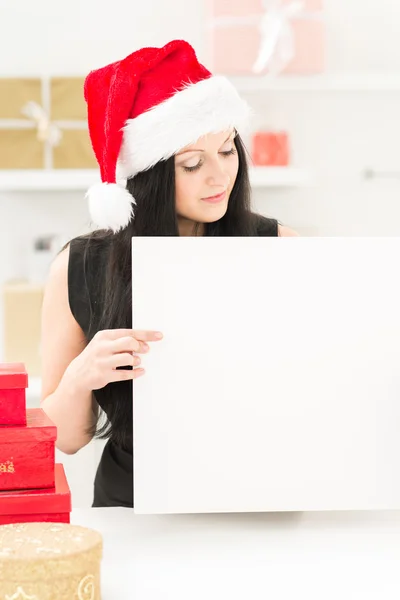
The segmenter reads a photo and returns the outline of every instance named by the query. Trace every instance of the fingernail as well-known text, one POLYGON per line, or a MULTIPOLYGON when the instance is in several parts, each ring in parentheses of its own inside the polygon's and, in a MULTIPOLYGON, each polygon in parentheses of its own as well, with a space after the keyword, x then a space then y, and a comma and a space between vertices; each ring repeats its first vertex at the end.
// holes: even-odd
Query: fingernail
POLYGON ((164 335, 160 332, 157 332, 155 335, 156 338, 161 339, 163 336, 164 335))
POLYGON ((139 365, 141 362, 140 358, 139 357, 135 357, 134 362, 135 365, 139 365))

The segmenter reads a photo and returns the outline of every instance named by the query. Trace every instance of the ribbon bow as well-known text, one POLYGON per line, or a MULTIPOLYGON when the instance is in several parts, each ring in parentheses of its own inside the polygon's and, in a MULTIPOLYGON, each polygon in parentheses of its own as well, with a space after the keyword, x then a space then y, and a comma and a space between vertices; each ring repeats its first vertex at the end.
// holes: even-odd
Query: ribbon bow
POLYGON ((29 101, 20 111, 29 119, 35 122, 37 130, 37 137, 39 141, 48 143, 52 146, 56 146, 60 143, 62 136, 61 130, 54 124, 50 120, 45 110, 40 105, 33 101, 29 101))
POLYGON ((301 13, 304 7, 304 1, 300 0, 294 0, 287 4, 282 4, 281 0, 263 0, 264 15, 262 16, 260 24, 261 42, 258 56, 252 68, 253 72, 258 74, 268 67, 270 74, 274 75, 283 70, 286 66, 295 56, 295 43, 293 30, 290 21, 301 13))

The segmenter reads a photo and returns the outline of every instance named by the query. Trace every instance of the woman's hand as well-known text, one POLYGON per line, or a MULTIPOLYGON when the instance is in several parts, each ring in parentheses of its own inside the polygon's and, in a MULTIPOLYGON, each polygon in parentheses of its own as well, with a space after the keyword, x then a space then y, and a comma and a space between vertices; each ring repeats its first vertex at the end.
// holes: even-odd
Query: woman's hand
POLYGON ((113 382, 132 380, 144 374, 144 369, 137 367, 142 363, 138 355, 148 352, 150 348, 147 342, 159 341, 163 337, 161 333, 153 331, 139 331, 128 329, 100 330, 80 354, 71 362, 64 374, 64 378, 72 378, 74 384, 79 390, 88 391, 100 389, 113 382), (118 369, 118 367, 132 367, 132 369, 118 369))

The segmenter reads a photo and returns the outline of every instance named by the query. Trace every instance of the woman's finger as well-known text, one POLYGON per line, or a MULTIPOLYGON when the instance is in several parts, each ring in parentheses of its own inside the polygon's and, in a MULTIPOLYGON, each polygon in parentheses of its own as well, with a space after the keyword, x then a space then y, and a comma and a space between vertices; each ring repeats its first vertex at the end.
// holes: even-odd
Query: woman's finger
POLYGON ((149 330, 120 329, 112 329, 108 330, 101 330, 96 334, 97 338, 101 339, 116 340, 123 337, 132 337, 138 340, 143 341, 158 341, 163 338, 163 334, 161 332, 149 330))
POLYGON ((133 334, 132 334, 134 338, 140 341, 146 342, 159 341, 163 338, 163 334, 161 332, 148 330, 133 330, 133 334))
POLYGON ((109 342, 109 350, 112 354, 124 352, 142 352, 144 351, 142 347, 143 343, 139 341, 132 337, 122 337, 122 338, 115 340, 109 342))
POLYGON ((143 368, 137 368, 132 370, 115 370, 112 375, 110 379, 110 383, 122 381, 127 381, 135 379, 143 375, 145 372, 143 368))
POLYGON ((137 366, 142 362, 138 356, 127 353, 117 353, 119 354, 114 354, 109 357, 107 364, 113 369, 120 367, 128 366, 132 367, 137 366))

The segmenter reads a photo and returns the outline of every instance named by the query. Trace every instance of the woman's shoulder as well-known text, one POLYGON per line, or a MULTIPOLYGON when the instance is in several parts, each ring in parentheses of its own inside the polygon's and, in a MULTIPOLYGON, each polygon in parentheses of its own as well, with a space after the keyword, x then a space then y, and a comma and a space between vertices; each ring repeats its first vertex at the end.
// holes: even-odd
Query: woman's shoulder
POLYGON ((90 266, 94 267, 105 260, 110 246, 110 240, 109 236, 95 236, 91 234, 84 234, 70 239, 59 251, 52 262, 50 269, 50 274, 62 277, 66 271, 68 274, 68 279, 74 278, 83 271, 90 270, 90 266))
POLYGON ((108 248, 111 246, 109 236, 99 235, 97 233, 78 236, 71 239, 64 247, 63 252, 68 253, 67 277, 69 305, 73 316, 88 337, 90 327, 92 310, 98 299, 104 274, 107 267, 108 248))
POLYGON ((254 214, 256 235, 258 237, 277 237, 279 234, 279 225, 277 220, 272 218, 266 217, 258 214, 254 214))
POLYGON ((282 225, 278 225, 278 233, 279 237, 300 237, 299 233, 298 233, 290 227, 282 225))
POLYGON ((281 224, 279 222, 277 219, 266 217, 259 214, 255 215, 256 221, 256 235, 262 237, 262 236, 279 237, 299 237, 299 234, 291 228, 281 224))
POLYGON ((110 236, 93 234, 88 234, 72 238, 64 247, 63 252, 68 253, 67 266, 69 295, 80 296, 86 289, 90 296, 98 288, 98 283, 106 271, 111 243, 110 236))
POLYGON ((63 247, 62 251, 69 251, 69 261, 70 265, 79 264, 83 264, 94 265, 106 259, 111 245, 111 236, 106 234, 101 234, 97 232, 81 235, 73 238, 63 247))
POLYGON ((96 231, 77 236, 69 240, 65 245, 63 249, 69 247, 70 249, 79 251, 80 250, 105 249, 109 248, 112 238, 109 232, 96 231))

